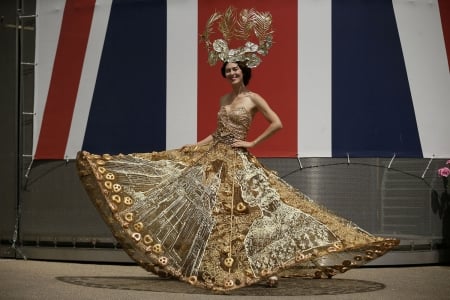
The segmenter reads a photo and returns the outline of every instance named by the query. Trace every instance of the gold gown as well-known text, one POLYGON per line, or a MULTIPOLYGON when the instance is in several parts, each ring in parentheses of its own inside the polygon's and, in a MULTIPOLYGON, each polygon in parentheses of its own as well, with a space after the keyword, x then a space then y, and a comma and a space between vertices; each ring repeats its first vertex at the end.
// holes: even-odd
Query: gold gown
POLYGON ((131 154, 125 155, 91 154, 85 151, 78 153, 77 164, 80 178, 91 199, 123 248, 137 263, 147 270, 162 276, 170 276, 197 286, 220 291, 235 289, 256 283, 272 275, 287 276, 329 277, 361 265, 379 257, 398 244, 398 240, 373 236, 352 223, 326 210, 262 165, 255 157, 245 150, 233 148, 229 144, 235 139, 245 140, 252 118, 245 108, 231 110, 223 105, 218 114, 218 127, 210 144, 160 152, 131 154))

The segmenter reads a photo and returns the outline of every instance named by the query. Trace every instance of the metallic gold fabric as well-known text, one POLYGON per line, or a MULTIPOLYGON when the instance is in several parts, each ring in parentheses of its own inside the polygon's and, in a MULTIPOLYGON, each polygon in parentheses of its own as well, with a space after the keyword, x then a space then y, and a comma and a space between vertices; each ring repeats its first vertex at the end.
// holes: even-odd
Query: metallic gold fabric
POLYGON ((235 139, 245 139, 252 117, 244 108, 232 110, 222 107, 218 114, 218 126, 211 144, 159 152, 111 156, 107 154, 98 155, 80 151, 77 161, 80 177, 92 200, 122 246, 132 258, 144 268, 161 276, 172 276, 197 286, 222 291, 241 287, 265 280, 271 275, 290 276, 329 277, 372 260, 384 254, 399 242, 394 239, 387 239, 373 236, 352 223, 329 212, 260 164, 256 158, 243 149, 235 149, 228 145, 235 139))
POLYGON ((273 43, 272 16, 269 12, 259 12, 254 9, 243 9, 237 14, 236 10, 232 7, 228 7, 223 13, 215 12, 210 16, 206 24, 206 27, 200 37, 205 44, 208 52, 208 61, 211 66, 216 64, 218 60, 225 62, 235 62, 239 61, 244 62, 250 68, 256 68, 261 62, 260 56, 266 56, 273 43), (238 48, 230 49, 228 45, 239 40, 244 40, 245 44, 238 48), (221 33, 222 37, 211 42, 209 37, 214 34, 216 30, 221 33), (256 44, 249 40, 252 35, 259 41, 256 44))

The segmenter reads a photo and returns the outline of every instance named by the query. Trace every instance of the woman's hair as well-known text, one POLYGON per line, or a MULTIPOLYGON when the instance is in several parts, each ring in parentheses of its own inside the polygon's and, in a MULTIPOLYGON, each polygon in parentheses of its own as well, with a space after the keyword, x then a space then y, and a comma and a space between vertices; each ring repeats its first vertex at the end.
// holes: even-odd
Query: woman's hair
MULTIPOLYGON (((235 62, 239 67, 241 70, 243 74, 243 82, 245 86, 247 86, 251 78, 251 68, 247 67, 245 63, 240 61, 236 62, 235 62)), ((229 62, 224 62, 221 68, 221 73, 224 78, 226 78, 225 71, 226 66, 228 63, 229 62)))

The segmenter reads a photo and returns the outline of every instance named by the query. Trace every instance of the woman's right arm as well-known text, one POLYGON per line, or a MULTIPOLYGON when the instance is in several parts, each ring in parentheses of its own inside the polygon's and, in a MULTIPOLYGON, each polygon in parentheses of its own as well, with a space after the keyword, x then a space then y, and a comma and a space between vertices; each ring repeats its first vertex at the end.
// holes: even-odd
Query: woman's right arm
POLYGON ((209 135, 205 138, 202 140, 196 143, 198 144, 195 145, 202 145, 207 144, 213 141, 213 137, 211 133, 210 135, 209 135))
POLYGON ((189 144, 182 146, 180 150, 186 150, 184 149, 189 148, 204 145, 209 143, 213 141, 213 136, 211 135, 207 136, 207 137, 200 141, 195 144, 189 144))

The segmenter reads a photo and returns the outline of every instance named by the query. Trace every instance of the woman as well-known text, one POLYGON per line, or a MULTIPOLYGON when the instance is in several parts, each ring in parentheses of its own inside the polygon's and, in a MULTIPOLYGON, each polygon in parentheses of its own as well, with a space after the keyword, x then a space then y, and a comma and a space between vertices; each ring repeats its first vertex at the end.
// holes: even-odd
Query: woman
MULTIPOLYGON (((261 112, 265 118, 269 123, 268 127, 258 138, 251 142, 244 140, 236 139, 231 145, 232 147, 249 148, 253 147, 271 136, 277 131, 282 128, 282 124, 278 116, 261 96, 247 89, 247 86, 251 78, 251 69, 242 62, 225 62, 221 69, 221 75, 230 82, 233 91, 221 97, 220 102, 220 106, 225 108, 228 112, 236 110, 242 110, 249 113, 252 119, 257 111, 261 112)), ((196 145, 201 145, 209 143, 213 140, 213 135, 210 135, 196 145)))
POLYGON ((246 88, 251 76, 251 69, 243 62, 225 62, 221 70, 223 76, 230 82, 231 92, 221 98, 216 131, 196 144, 169 151, 112 156, 107 154, 99 155, 81 152, 77 160, 80 177, 88 193, 126 252, 144 268, 161 276, 171 276, 196 286, 222 291, 243 287, 264 280, 273 279, 273 275, 286 276, 329 277, 377 258, 398 244, 398 240, 375 237, 350 222, 331 213, 288 184, 271 171, 262 166, 247 150, 268 138, 283 127, 280 119, 263 98, 246 88), (253 116, 259 111, 270 124, 255 140, 247 141, 247 135, 253 116))

